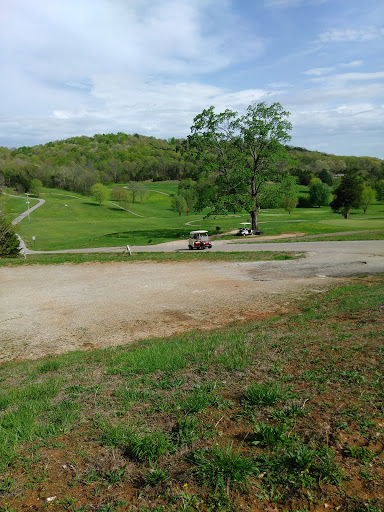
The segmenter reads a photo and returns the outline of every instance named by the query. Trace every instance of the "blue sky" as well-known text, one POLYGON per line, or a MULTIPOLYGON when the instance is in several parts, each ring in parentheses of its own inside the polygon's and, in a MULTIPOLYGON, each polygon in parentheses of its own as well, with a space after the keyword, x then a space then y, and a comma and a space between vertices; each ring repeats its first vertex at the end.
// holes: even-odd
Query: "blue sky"
POLYGON ((384 0, 220 0, 50 0, 0 0, 0 60, 2 75, 0 82, 0 146, 16 147, 43 143, 72 136, 122 132, 143 134, 163 138, 187 136, 195 115, 211 105, 219 112, 227 108, 241 112, 252 102, 278 102, 291 113, 292 145, 334 154, 384 157, 384 0))

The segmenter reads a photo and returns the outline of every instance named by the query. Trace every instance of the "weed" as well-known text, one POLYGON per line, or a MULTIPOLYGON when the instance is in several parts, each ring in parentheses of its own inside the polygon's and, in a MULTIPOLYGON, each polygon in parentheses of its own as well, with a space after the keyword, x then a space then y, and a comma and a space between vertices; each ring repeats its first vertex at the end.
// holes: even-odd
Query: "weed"
POLYGON ((167 481, 169 478, 168 471, 164 468, 159 467, 157 463, 152 464, 151 462, 151 467, 149 471, 147 473, 145 479, 146 485, 153 487, 157 486, 160 483, 167 481))
POLYGON ((126 465, 125 465, 120 468, 108 471, 104 471, 103 476, 104 479, 112 485, 125 481, 125 473, 126 465))
POLYGON ((188 393, 176 397, 175 404, 175 408, 181 410, 187 414, 191 414, 200 412, 204 410, 208 407, 214 404, 217 400, 217 394, 210 392, 209 388, 202 386, 204 387, 197 387, 188 393))
POLYGON ((198 426, 199 424, 198 419, 194 416, 186 416, 179 419, 174 434, 175 444, 180 447, 193 444, 197 440, 199 436, 199 430, 198 426))
POLYGON ((113 425, 107 424, 101 424, 102 432, 101 438, 101 442, 105 445, 111 447, 120 447, 124 445, 130 439, 133 434, 132 428, 126 425, 122 424, 113 425))
POLYGON ((274 404, 280 400, 284 396, 285 392, 279 385, 275 383, 269 384, 270 383, 264 384, 254 383, 245 392, 243 398, 243 402, 246 407, 253 407, 257 406, 260 407, 274 404))
POLYGON ((159 431, 148 433, 136 433, 132 432, 125 447, 126 454, 135 459, 141 462, 146 461, 155 461, 160 457, 174 451, 175 447, 163 432, 159 431))
POLYGON ((195 452, 192 454, 191 459, 196 468, 196 475, 201 481, 208 482, 214 489, 215 493, 220 492, 229 494, 230 490, 238 486, 244 489, 248 486, 249 481, 255 470, 255 467, 252 459, 242 456, 239 451, 233 450, 230 443, 225 449, 218 446, 208 449, 195 452))
POLYGON ((374 452, 368 448, 364 446, 352 445, 350 445, 344 448, 344 454, 350 457, 352 457, 364 463, 368 463, 376 456, 374 452))
POLYGON ((280 444, 283 444, 287 442, 289 438, 285 434, 286 430, 284 426, 277 426, 277 427, 265 424, 264 422, 260 422, 255 425, 254 434, 254 439, 252 442, 253 445, 264 447, 265 446, 272 448, 280 444))
POLYGON ((272 411, 271 415, 274 419, 283 420, 283 421, 287 419, 298 418, 306 415, 310 410, 310 408, 305 408, 304 405, 299 405, 294 403, 284 408, 272 411))
POLYGON ((9 477, 3 478, 5 479, 0 480, 0 495, 3 494, 5 494, 11 492, 12 488, 13 488, 15 483, 13 479, 9 477))
POLYGON ((57 360, 53 359, 51 360, 49 360, 42 365, 39 369, 40 374, 41 373, 44 373, 57 370, 61 367, 61 363, 57 360))
MULTIPOLYGON (((177 504, 177 508, 174 512, 198 512, 202 503, 201 499, 197 496, 193 494, 190 494, 184 490, 179 493, 171 498, 171 502, 175 502, 177 504)), ((189 484, 184 484, 184 487, 187 488, 189 484)))

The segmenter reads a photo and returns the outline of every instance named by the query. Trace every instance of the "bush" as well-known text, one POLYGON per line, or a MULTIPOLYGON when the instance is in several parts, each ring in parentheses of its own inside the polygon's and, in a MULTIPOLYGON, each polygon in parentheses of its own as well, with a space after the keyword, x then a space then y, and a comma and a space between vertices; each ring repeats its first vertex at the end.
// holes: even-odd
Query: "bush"
POLYGON ((309 197, 307 196, 299 196, 298 198, 298 202, 297 207, 300 208, 309 208, 311 207, 311 203, 309 197))

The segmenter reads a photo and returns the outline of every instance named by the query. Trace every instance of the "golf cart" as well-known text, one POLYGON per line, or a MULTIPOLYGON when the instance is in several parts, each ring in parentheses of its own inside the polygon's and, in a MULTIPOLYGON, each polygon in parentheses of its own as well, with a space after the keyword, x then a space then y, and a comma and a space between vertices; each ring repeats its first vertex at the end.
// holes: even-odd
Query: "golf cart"
POLYGON ((198 249, 203 250, 207 248, 211 248, 213 246, 212 245, 209 240, 208 233, 206 230, 196 230, 198 231, 194 231, 190 232, 188 245, 189 249, 189 250, 198 249))
POLYGON ((240 223, 241 226, 237 234, 239 236, 245 236, 252 235, 251 223, 247 222, 240 223))

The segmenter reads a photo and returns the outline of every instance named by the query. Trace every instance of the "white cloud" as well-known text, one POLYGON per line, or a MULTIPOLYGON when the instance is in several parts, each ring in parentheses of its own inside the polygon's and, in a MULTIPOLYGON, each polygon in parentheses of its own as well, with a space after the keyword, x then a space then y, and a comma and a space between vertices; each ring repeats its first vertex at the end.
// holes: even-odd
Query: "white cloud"
POLYGON ((329 1, 327 0, 265 0, 265 5, 269 7, 295 7, 311 5, 320 5, 325 3, 329 1))
POLYGON ((349 62, 345 63, 341 63, 340 66, 345 67, 359 67, 363 65, 363 61, 361 60, 356 60, 349 62))
POLYGON ((370 41, 384 36, 384 27, 379 27, 371 26, 366 28, 357 29, 349 28, 345 29, 335 28, 328 31, 324 32, 319 35, 319 40, 322 42, 355 42, 370 41))
POLYGON ((319 68, 313 68, 308 70, 304 72, 303 73, 307 75, 312 75, 319 76, 330 73, 335 68, 331 67, 321 67, 319 68))
POLYGON ((339 83, 362 81, 364 82, 369 81, 377 81, 379 86, 380 87, 384 87, 384 84, 380 84, 382 78, 384 80, 384 71, 377 72, 358 72, 342 73, 324 77, 318 77, 310 79, 313 82, 322 83, 326 83, 328 87, 330 87, 335 84, 341 84, 339 83))

